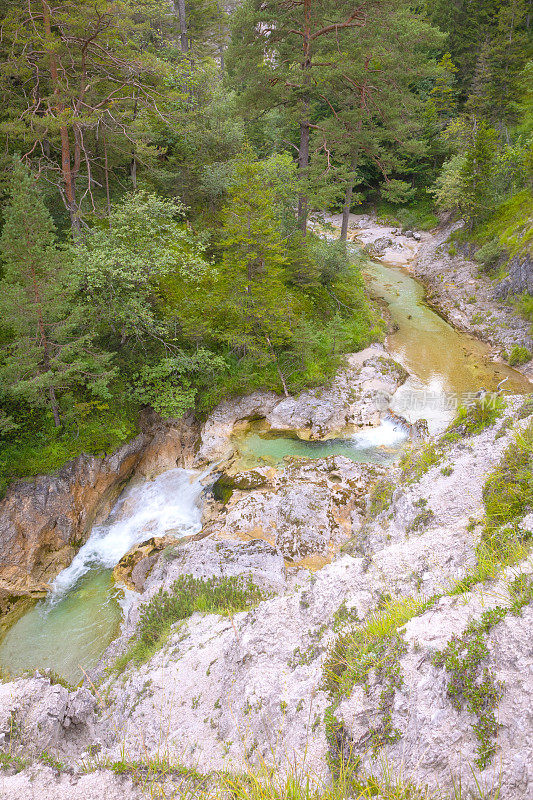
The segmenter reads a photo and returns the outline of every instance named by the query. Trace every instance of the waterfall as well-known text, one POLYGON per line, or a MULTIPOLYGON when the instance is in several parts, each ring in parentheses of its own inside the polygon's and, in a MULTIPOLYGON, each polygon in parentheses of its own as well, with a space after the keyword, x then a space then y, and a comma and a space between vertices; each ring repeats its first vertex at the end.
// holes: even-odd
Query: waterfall
POLYGON ((80 549, 69 566, 58 575, 53 583, 48 603, 53 605, 60 599, 93 567, 113 568, 132 547, 155 536, 161 536, 170 533, 178 538, 199 532, 201 528, 201 511, 198 502, 203 489, 201 482, 203 475, 187 470, 177 468, 164 472, 152 481, 130 484, 122 493, 105 523, 93 527, 89 539, 80 549))

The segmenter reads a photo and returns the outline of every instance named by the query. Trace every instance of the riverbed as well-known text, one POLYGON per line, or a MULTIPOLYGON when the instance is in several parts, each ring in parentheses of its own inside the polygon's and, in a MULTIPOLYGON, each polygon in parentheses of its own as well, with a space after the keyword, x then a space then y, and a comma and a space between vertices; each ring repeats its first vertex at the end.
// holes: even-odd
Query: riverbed
MULTIPOLYGON (((112 584, 112 568, 131 547, 154 536, 171 533, 178 538, 201 530, 200 498, 203 490, 200 474, 175 468, 150 482, 131 484, 124 490, 106 523, 95 527, 69 567, 58 576, 47 599, 39 602, 15 623, 0 642, 0 669, 10 674, 20 674, 25 670, 48 669, 77 684, 95 664, 118 631, 122 614, 123 591, 112 584)), ((455 416, 458 405, 469 400, 479 389, 494 390, 500 383, 509 393, 530 393, 531 385, 522 375, 503 364, 492 361, 489 347, 467 334, 456 330, 426 304, 424 287, 410 275, 399 259, 396 264, 367 260, 362 271, 371 295, 385 305, 393 328, 386 341, 386 349, 412 376, 395 394, 391 409, 411 421, 425 417, 432 432, 440 430, 455 416)), ((361 431, 349 431, 341 437, 324 442, 307 442, 286 436, 272 437, 253 427, 234 441, 247 466, 265 463, 281 466, 288 455, 315 459, 339 453, 357 461, 387 465, 397 459, 407 439, 407 432, 392 419, 384 418, 378 427, 361 431)))

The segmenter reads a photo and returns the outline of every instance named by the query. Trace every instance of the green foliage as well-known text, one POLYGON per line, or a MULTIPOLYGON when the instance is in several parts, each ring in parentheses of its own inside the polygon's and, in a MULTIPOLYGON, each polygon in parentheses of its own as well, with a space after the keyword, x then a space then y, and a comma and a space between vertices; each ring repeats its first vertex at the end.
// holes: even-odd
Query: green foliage
POLYGON ((87 311, 95 328, 108 336, 112 333, 119 338, 121 348, 146 343, 153 339, 170 341, 169 322, 162 317, 158 305, 158 284, 170 275, 186 286, 188 282, 194 285, 203 277, 208 269, 199 240, 191 235, 184 221, 185 209, 181 203, 167 200, 142 191, 128 195, 112 207, 107 225, 95 225, 76 249, 78 280, 89 300, 87 311))
POLYGON ((138 433, 136 407, 118 405, 111 407, 105 403, 91 404, 91 410, 61 429, 56 429, 51 420, 36 414, 35 423, 22 435, 17 435, 3 442, 0 451, 0 497, 10 483, 17 479, 55 472, 67 461, 83 453, 89 453, 97 455, 109 454, 138 433))
POLYGON ((526 429, 517 433, 513 442, 506 450, 497 468, 487 479, 483 488, 483 498, 485 506, 487 521, 487 527, 489 531, 520 518, 530 510, 533 504, 533 424, 530 424, 526 429))
MULTIPOLYGON (((53 221, 29 172, 15 160, 10 187, 9 203, 5 211, 0 246, 0 253, 3 259, 3 275, 0 285, 0 312, 7 338, 0 355, 0 381, 7 398, 27 402, 36 408, 51 409, 57 428, 61 423, 59 400, 60 393, 80 387, 98 397, 108 397, 108 384, 114 372, 110 365, 110 355, 101 351, 94 343, 95 333, 87 324, 82 304, 78 301, 73 290, 74 274, 73 265, 68 252, 57 244, 53 221)), ((4 416, 3 433, 10 421, 4 416)))
POLYGON ((422 446, 407 448, 400 458, 400 466, 402 470, 402 479, 404 482, 411 483, 418 481, 433 466, 439 463, 442 457, 442 451, 434 442, 426 442, 422 446))
POLYGON ((421 613, 434 602, 409 598, 405 600, 388 600, 370 616, 364 625, 353 628, 339 635, 329 651, 324 667, 324 687, 334 699, 349 696, 354 685, 367 683, 370 669, 378 668, 382 659, 391 645, 395 653, 399 641, 398 630, 411 618, 421 613))
POLYGON ((381 185, 381 196, 386 200, 394 204, 404 205, 414 198, 417 190, 404 180, 392 179, 381 185))
POLYGON ((377 219, 379 223, 398 225, 406 230, 430 230, 438 226, 438 218, 435 213, 433 204, 428 198, 411 200, 407 206, 398 206, 381 200, 376 203, 377 219))
POLYGON ((497 736, 498 726, 495 711, 503 694, 503 684, 495 679, 494 674, 489 667, 482 664, 490 656, 485 636, 509 613, 517 614, 533 600, 533 585, 529 576, 519 576, 511 586, 513 597, 510 607, 499 606, 483 613, 479 620, 471 622, 461 636, 453 636, 444 650, 434 654, 433 662, 436 666, 444 667, 450 675, 447 692, 455 708, 459 710, 465 708, 470 713, 476 715, 477 721, 473 726, 478 742, 478 756, 475 762, 480 769, 485 769, 490 762, 496 750, 495 740, 497 736))
POLYGON ((388 480, 384 478, 377 481, 371 489, 369 495, 369 514, 372 518, 377 516, 388 508, 390 504, 395 488, 395 486, 388 480))
POLYGON ((470 436, 477 435, 487 428, 492 426, 505 410, 506 404, 502 397, 489 393, 476 399, 468 406, 461 406, 455 419, 448 427, 441 439, 444 442, 453 442, 466 435, 470 436))
POLYGON ((512 366, 521 365, 526 363, 531 360, 532 356, 531 351, 527 347, 515 344, 510 351, 508 359, 508 363, 512 366))
POLYGON ((504 254, 504 250, 499 240, 493 239, 480 247, 475 253, 474 258, 487 272, 493 268, 504 254))
POLYGON ((28 762, 23 757, 6 752, 0 751, 0 769, 8 771, 12 771, 16 774, 24 770, 28 766, 28 762))
POLYGON ((132 638, 129 649, 117 659, 114 669, 121 672, 130 664, 137 665, 146 661, 163 645, 172 627, 176 622, 187 619, 195 612, 230 615, 236 612, 246 610, 265 598, 263 592, 251 582, 251 578, 247 582, 240 578, 207 579, 209 580, 196 579, 189 575, 183 575, 174 582, 169 592, 160 589, 143 608, 136 633, 132 638))
MULTIPOLYGON (((344 741, 343 726, 334 718, 334 710, 341 700, 349 695, 356 684, 368 686, 370 672, 383 684, 377 707, 380 720, 369 728, 367 739, 375 754, 379 748, 398 739, 401 735, 392 725, 392 709, 396 690, 402 685, 403 680, 400 668, 400 660, 407 648, 398 629, 410 619, 421 613, 433 604, 434 600, 410 599, 404 600, 388 600, 374 612, 364 625, 346 629, 337 636, 328 653, 324 665, 324 688, 333 700, 326 719, 326 731, 334 764, 338 770, 339 765, 336 753, 342 752, 350 745, 344 741)), ((354 763, 353 754, 349 753, 352 766, 354 763)), ((346 753, 343 758, 346 764, 346 753)))
POLYGON ((227 362, 221 357, 201 349, 190 355, 182 353, 178 356, 163 359, 157 364, 143 366, 140 373, 133 377, 134 390, 133 395, 141 404, 150 406, 164 418, 180 418, 188 410, 194 407, 194 403, 198 390, 193 382, 198 379, 198 374, 204 377, 206 373, 216 374, 227 368, 227 362))

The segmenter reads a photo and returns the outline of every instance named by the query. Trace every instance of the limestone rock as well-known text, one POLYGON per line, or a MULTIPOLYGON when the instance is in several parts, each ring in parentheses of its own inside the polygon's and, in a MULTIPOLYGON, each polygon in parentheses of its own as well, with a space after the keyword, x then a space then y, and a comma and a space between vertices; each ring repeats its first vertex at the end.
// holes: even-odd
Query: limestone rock
POLYGON ((275 545, 287 560, 297 561, 314 554, 330 557, 353 533, 354 527, 360 523, 369 487, 384 473, 383 469, 365 464, 357 464, 341 455, 311 461, 296 458, 279 472, 271 471, 270 481, 266 479, 267 472, 263 471, 265 482, 261 488, 244 491, 235 491, 222 512, 209 524, 209 530, 219 538, 263 538, 275 545))
POLYGON ((23 596, 44 588, 72 559, 77 549, 86 539, 93 524, 106 517, 126 480, 131 476, 150 438, 148 434, 141 434, 111 455, 101 458, 84 454, 66 464, 54 475, 37 477, 31 480, 17 482, 10 487, 0 505, 0 598, 23 596))
POLYGON ((198 463, 231 457, 233 450, 231 437, 237 424, 264 418, 272 431, 290 431, 304 439, 323 439, 341 431, 348 425, 377 425, 388 406, 391 396, 407 377, 405 370, 388 357, 382 346, 373 345, 362 351, 345 356, 344 364, 330 387, 303 392, 297 397, 280 398, 272 393, 257 392, 247 397, 224 401, 210 415, 202 430, 202 442, 198 455, 198 463))
POLYGON ((146 447, 136 467, 136 474, 150 480, 165 471, 176 467, 191 468, 195 458, 200 436, 200 427, 194 416, 190 413, 180 420, 162 420, 156 413, 145 414, 142 423, 143 430, 151 434, 151 441, 146 447))
POLYGON ((71 691, 59 684, 52 684, 49 679, 38 675, 33 678, 18 680, 0 685, 0 747, 5 749, 9 746, 11 753, 39 754, 44 751, 68 755, 85 747, 92 741, 95 719, 96 699, 87 688, 81 688, 71 691))

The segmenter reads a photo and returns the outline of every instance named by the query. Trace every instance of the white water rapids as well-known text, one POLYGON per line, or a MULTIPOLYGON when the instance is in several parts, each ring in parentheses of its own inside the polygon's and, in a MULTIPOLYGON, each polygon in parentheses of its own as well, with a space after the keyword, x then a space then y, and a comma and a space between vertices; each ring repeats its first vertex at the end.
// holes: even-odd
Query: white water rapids
POLYGON ((198 503, 203 487, 200 481, 203 476, 187 470, 176 468, 163 473, 151 481, 130 484, 121 494, 110 515, 104 524, 94 526, 88 540, 80 549, 70 565, 59 574, 53 583, 48 603, 54 604, 62 597, 93 567, 113 568, 132 547, 155 536, 161 536, 171 532, 178 538, 199 532, 201 528, 201 511, 198 503))
POLYGON ((355 447, 365 450, 382 447, 394 447, 405 441, 408 437, 407 431, 398 423, 389 418, 384 418, 379 425, 371 427, 366 427, 362 430, 354 433, 351 439, 355 447))

